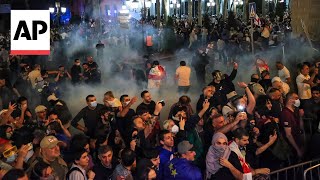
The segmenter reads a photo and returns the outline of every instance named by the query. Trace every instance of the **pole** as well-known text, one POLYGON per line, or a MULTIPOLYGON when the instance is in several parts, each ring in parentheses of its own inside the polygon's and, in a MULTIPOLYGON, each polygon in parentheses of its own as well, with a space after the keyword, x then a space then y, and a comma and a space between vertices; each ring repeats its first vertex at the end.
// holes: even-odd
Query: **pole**
POLYGON ((282 50, 283 56, 282 60, 285 64, 285 45, 283 43, 282 50))
POLYGON ((101 18, 102 20, 101 9, 100 4, 101 4, 100 0, 98 1, 99 11, 99 26, 100 32, 101 34, 103 30, 102 29, 102 22, 101 18))
POLYGON ((250 19, 251 23, 251 33, 250 31, 251 35, 251 45, 252 53, 254 56, 254 49, 253 36, 253 19, 252 18, 250 19))

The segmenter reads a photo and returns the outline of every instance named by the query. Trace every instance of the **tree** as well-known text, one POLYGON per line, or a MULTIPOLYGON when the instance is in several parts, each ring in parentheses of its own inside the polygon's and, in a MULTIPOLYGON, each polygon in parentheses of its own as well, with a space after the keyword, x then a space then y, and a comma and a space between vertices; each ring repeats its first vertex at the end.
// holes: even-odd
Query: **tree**
POLYGON ((227 18, 228 8, 228 0, 224 0, 223 11, 223 19, 225 22, 227 18))
POLYGON ((237 22, 236 21, 234 12, 230 11, 229 12, 228 19, 227 23, 228 21, 228 26, 229 28, 232 27, 236 28, 237 26, 237 22))
POLYGON ((193 1, 192 0, 188 0, 188 21, 191 25, 192 21, 192 10, 193 8, 192 3, 193 1))
POLYGON ((202 1, 200 0, 198 0, 198 25, 201 26, 202 26, 202 1))
POLYGON ((279 16, 280 17, 280 21, 284 20, 283 19, 285 8, 285 4, 283 3, 278 2, 276 8, 276 16, 279 16))
POLYGON ((248 13, 249 15, 248 9, 249 3, 248 5, 249 1, 248 0, 244 0, 243 9, 243 20, 244 22, 248 22, 248 13))
POLYGON ((204 19, 203 23, 204 21, 203 25, 206 29, 210 30, 211 29, 210 25, 211 25, 209 16, 210 15, 206 14, 204 15, 204 19))
POLYGON ((157 28, 160 28, 160 22, 161 18, 160 11, 160 0, 156 0, 156 5, 157 17, 156 22, 157 28))
POLYGON ((220 0, 215 0, 216 6, 216 15, 218 16, 220 13, 220 0))

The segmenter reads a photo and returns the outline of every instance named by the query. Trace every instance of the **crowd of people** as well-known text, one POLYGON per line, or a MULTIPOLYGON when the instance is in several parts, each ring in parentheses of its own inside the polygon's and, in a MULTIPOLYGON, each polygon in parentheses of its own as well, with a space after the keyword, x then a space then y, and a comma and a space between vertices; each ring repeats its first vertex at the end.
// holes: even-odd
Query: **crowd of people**
MULTIPOLYGON (((179 67, 170 75, 158 60, 147 60, 142 64, 146 66, 133 73, 135 81, 142 89, 140 94, 129 96, 130 90, 122 94, 110 91, 105 92, 102 103, 98 103, 101 98, 91 94, 81 97, 87 104, 77 113, 73 114, 65 92, 70 86, 79 87, 87 84, 94 93, 94 87, 103 86, 104 81, 100 66, 104 57, 113 55, 103 53, 105 44, 101 40, 97 45, 95 40, 90 43, 97 49, 97 61, 90 55, 84 60, 79 57, 74 59, 70 69, 67 61, 58 65, 58 70, 46 70, 39 64, 33 63, 32 56, 10 56, 3 46, 1 52, 0 98, 0 179, 8 180, 21 179, 73 180, 126 179, 148 180, 187 179, 193 180, 210 179, 267 179, 270 172, 302 161, 319 157, 320 127, 320 92, 319 59, 298 64, 296 73, 295 69, 290 69, 280 58, 269 66, 275 66, 277 71, 273 77, 267 63, 257 63, 257 73, 251 74, 249 82, 236 82, 239 67, 244 68, 236 62, 231 62, 232 70, 230 75, 218 70, 213 71, 210 83, 206 83, 205 71, 207 65, 213 65, 212 57, 224 63, 246 50, 241 48, 237 50, 226 48, 243 41, 252 41, 245 33, 246 29, 236 30, 226 26, 218 26, 209 31, 204 27, 200 30, 191 24, 180 22, 181 27, 189 28, 191 34, 183 36, 190 41, 185 46, 197 52, 190 64, 183 60, 179 61, 179 67), (151 98, 165 87, 165 78, 172 75, 176 80, 175 87, 170 87, 171 91, 177 91, 180 96, 176 103, 168 105, 169 95, 159 102, 151 98), (195 97, 190 97, 190 89, 197 85, 203 90, 195 97), (169 115, 165 118, 163 110, 164 106, 169 106, 169 115), (197 84, 191 84, 190 79, 196 75, 197 84), (309 139, 303 138, 306 133, 313 137, 309 139), (191 98, 197 102, 195 106, 191 103, 191 98), (194 38, 201 33, 202 39, 194 38)), ((257 39, 262 49, 268 48, 271 31, 270 24, 266 23, 261 32, 257 26, 257 39)), ((122 68, 122 72, 110 76, 122 74, 127 81, 133 79, 130 73, 123 73, 129 69, 122 68)), ((65 38, 53 32, 59 41, 65 38)), ((87 33, 96 32, 89 26, 87 33)), ((177 28, 177 35, 185 30, 177 28)), ((106 89, 113 84, 106 84, 106 89)))

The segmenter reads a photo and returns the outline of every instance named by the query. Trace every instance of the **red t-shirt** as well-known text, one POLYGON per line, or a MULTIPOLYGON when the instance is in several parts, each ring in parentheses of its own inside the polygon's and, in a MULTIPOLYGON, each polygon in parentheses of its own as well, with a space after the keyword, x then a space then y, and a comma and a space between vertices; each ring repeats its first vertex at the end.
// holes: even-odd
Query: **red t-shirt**
MULTIPOLYGON (((299 137, 302 133, 301 129, 300 128, 300 120, 298 111, 293 112, 289 109, 286 107, 284 107, 284 108, 280 115, 280 122, 282 127, 284 128, 291 127, 291 132, 294 139, 298 146, 301 146, 302 144, 302 142, 299 137)), ((284 137, 286 137, 285 132, 283 133, 284 137)))

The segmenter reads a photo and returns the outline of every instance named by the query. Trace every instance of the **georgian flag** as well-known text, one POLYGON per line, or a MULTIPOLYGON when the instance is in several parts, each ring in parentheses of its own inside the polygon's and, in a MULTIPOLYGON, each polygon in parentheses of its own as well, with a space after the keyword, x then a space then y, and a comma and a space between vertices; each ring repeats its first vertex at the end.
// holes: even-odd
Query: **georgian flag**
POLYGON ((254 20, 254 24, 258 26, 261 26, 261 22, 259 17, 256 13, 254 20))

